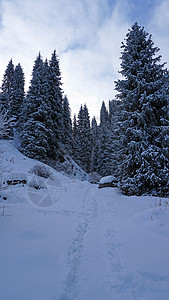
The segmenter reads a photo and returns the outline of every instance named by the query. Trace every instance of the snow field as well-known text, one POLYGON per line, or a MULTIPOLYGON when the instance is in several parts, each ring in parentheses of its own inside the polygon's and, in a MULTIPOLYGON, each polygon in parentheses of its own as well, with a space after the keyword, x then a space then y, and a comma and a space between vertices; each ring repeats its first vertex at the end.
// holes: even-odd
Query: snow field
MULTIPOLYGON (((121 194, 118 189, 106 188, 101 190, 95 185, 66 177, 55 171, 55 176, 61 185, 61 196, 52 206, 44 207, 37 206, 28 200, 28 194, 27 187, 11 187, 2 193, 9 198, 5 201, 0 197, 0 299, 7 300, 105 300, 169 300, 169 236, 168 232, 169 218, 169 210, 168 199, 162 199, 151 197, 127 197, 121 194)), ((26 172, 38 162, 25 158, 10 144, 5 158, 9 160, 13 157, 13 172, 26 172)))

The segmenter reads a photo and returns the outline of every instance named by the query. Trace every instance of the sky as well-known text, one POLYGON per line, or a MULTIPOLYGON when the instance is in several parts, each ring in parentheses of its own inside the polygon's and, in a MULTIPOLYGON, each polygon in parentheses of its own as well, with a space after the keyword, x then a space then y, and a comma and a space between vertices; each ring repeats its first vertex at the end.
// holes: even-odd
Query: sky
POLYGON ((68 97, 72 113, 78 113, 81 104, 87 104, 91 118, 95 115, 98 120, 102 101, 104 100, 107 106, 109 100, 114 99, 116 94, 114 81, 120 78, 120 48, 121 44, 124 40, 129 28, 137 21, 139 25, 144 26, 146 32, 152 35, 152 39, 156 45, 160 48, 159 54, 162 55, 162 62, 169 62, 169 0, 0 0, 0 86, 6 68, 11 57, 15 66, 20 63, 24 71, 26 83, 26 90, 28 89, 30 82, 33 65, 40 50, 43 59, 50 60, 52 52, 56 49, 59 59, 64 93, 68 97))

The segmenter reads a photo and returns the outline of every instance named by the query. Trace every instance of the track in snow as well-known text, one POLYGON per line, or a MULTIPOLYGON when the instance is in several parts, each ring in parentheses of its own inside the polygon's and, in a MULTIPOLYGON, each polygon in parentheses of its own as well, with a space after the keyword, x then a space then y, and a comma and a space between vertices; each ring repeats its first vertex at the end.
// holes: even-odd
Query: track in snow
POLYGON ((84 300, 88 299, 99 300, 106 300, 119 299, 125 299, 126 294, 131 300, 136 299, 134 293, 134 285, 132 280, 126 276, 118 251, 122 244, 119 237, 116 232, 115 223, 118 213, 116 203, 115 205, 116 199, 105 197, 105 193, 96 189, 96 185, 91 188, 84 190, 83 203, 84 214, 82 219, 77 228, 77 234, 68 251, 68 273, 64 285, 64 291, 58 300, 84 300))

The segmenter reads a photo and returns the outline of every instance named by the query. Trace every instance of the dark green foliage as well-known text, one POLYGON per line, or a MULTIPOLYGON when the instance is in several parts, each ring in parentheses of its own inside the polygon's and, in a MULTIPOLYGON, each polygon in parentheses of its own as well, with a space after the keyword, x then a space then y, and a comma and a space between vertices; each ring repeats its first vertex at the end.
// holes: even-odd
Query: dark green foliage
POLYGON ((71 155, 72 151, 73 143, 72 136, 72 127, 71 114, 69 104, 69 102, 66 96, 65 96, 63 100, 63 142, 67 150, 71 155))
POLYGON ((119 177, 121 188, 126 194, 130 195, 134 194, 139 195, 146 193, 150 193, 156 195, 165 196, 169 195, 169 187, 168 183, 169 165, 168 154, 164 146, 164 141, 168 140, 168 116, 165 111, 168 110, 168 97, 165 86, 165 78, 166 70, 164 70, 164 64, 160 64, 161 56, 157 56, 159 49, 155 47, 150 35, 147 34, 136 22, 126 36, 125 43, 122 44, 121 69, 121 73, 124 79, 116 81, 117 96, 121 101, 121 110, 119 126, 121 137, 121 141, 123 148, 121 152, 121 161, 119 167, 119 177))
POLYGON ((91 162, 90 171, 93 172, 97 172, 98 170, 97 163, 98 165, 98 157, 99 135, 98 137, 99 131, 98 126, 95 117, 93 117, 91 124, 91 162))
POLYGON ((16 123, 17 123, 21 110, 23 104, 24 96, 24 76, 22 68, 20 64, 19 64, 15 67, 15 69, 11 58, 5 71, 2 84, 2 91, 0 95, 0 103, 6 111, 7 113, 8 119, 12 119, 13 121, 8 123, 10 124, 9 131, 10 132, 9 137, 13 137, 14 134, 13 129, 17 127, 16 123))
POLYGON ((24 154, 32 158, 36 158, 41 160, 45 160, 47 156, 48 156, 50 152, 49 143, 50 134, 51 130, 48 127, 51 122, 49 118, 48 111, 48 107, 47 103, 48 99, 46 93, 46 84, 47 84, 46 80, 44 64, 42 60, 40 53, 35 61, 33 70, 32 75, 31 85, 27 94, 23 109, 23 126, 21 134, 21 148, 24 154))
POLYGON ((22 68, 20 64, 18 64, 15 68, 13 76, 12 85, 10 95, 10 101, 9 114, 10 116, 15 118, 16 122, 17 121, 21 112, 22 107, 25 93, 24 92, 24 86, 25 82, 24 75, 22 68))
POLYGON ((73 136, 74 140, 73 141, 74 149, 73 156, 75 160, 82 168, 85 172, 89 172, 90 171, 91 151, 91 144, 90 125, 90 119, 87 106, 86 107, 86 103, 83 108, 81 104, 77 120, 77 126, 76 123, 76 119, 74 119, 73 130, 73 136))
POLYGON ((49 63, 48 86, 49 84, 49 104, 51 108, 51 118, 53 122, 54 141, 51 143, 54 144, 54 142, 57 146, 58 142, 64 143, 63 142, 63 102, 61 84, 62 86, 61 79, 61 75, 59 65, 59 61, 55 50, 52 55, 51 59, 49 63))

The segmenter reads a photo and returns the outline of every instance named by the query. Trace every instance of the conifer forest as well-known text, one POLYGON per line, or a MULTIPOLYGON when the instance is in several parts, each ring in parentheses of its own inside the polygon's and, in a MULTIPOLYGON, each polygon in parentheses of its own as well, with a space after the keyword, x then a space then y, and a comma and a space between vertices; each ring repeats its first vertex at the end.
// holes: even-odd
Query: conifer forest
POLYGON ((86 104, 79 107, 79 113, 72 116, 68 97, 64 94, 58 55, 54 49, 49 61, 43 60, 40 52, 34 62, 29 90, 25 92, 25 77, 21 64, 15 66, 11 58, 3 75, 0 97, 0 139, 17 139, 19 150, 28 157, 40 160, 54 167, 54 161, 63 162, 65 154, 69 155, 86 174, 97 174, 101 176, 114 175, 114 184, 119 187, 125 195, 151 195, 163 197, 169 197, 169 71, 161 61, 160 49, 155 45, 150 34, 136 22, 128 31, 121 45, 121 55, 120 60, 121 66, 119 78, 115 83, 116 98, 109 100, 108 108, 106 104, 108 99, 104 99, 100 108, 100 122, 96 122, 96 117, 91 118, 86 104))

